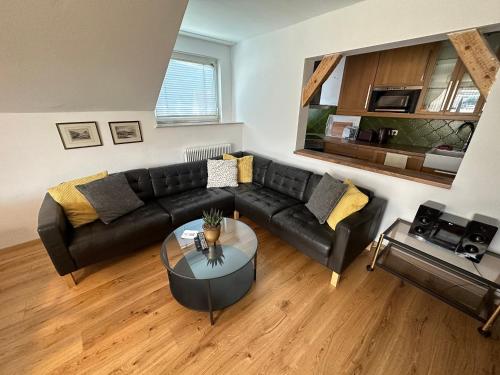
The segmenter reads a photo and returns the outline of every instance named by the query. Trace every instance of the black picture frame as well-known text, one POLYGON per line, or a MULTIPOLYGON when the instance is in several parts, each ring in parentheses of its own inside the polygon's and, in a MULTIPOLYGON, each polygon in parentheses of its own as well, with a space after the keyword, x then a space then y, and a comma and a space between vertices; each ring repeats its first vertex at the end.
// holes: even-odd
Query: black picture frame
POLYGON ((100 132, 99 127, 96 121, 83 121, 81 122, 64 122, 56 123, 57 130, 64 148, 66 150, 102 146, 103 144, 100 132), (82 134, 86 137, 78 140, 77 135, 73 135, 74 132, 80 133, 80 138, 82 134), (90 144, 85 144, 87 137, 90 144), (89 129, 84 129, 86 124, 89 129))
POLYGON ((115 121, 111 122, 108 122, 114 145, 117 145, 143 142, 142 128, 141 127, 140 121, 115 121), (122 134, 119 134, 118 127, 123 127, 122 134), (132 129, 135 133, 131 135, 132 129), (129 129, 125 128, 128 127, 129 129))

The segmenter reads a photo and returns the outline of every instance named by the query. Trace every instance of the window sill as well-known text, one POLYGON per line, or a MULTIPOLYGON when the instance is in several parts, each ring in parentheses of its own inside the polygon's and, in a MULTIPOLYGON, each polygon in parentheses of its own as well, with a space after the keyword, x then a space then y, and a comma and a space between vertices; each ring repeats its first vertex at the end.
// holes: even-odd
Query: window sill
POLYGON ((216 126, 237 125, 243 125, 243 122, 199 122, 175 123, 157 122, 156 127, 157 128, 170 128, 181 127, 202 126, 216 126))

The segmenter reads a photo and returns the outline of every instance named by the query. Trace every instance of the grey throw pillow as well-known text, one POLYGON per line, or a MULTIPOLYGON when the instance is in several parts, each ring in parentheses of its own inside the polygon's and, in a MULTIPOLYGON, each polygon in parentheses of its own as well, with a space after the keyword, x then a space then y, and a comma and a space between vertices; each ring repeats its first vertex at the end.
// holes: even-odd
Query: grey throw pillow
POLYGON ((325 173, 313 192, 309 200, 306 204, 306 206, 309 210, 318 220, 322 224, 324 224, 335 207, 340 200, 347 189, 347 185, 329 175, 330 174, 325 173))
POLYGON ((207 188, 235 187, 239 186, 238 185, 237 176, 238 172, 236 159, 232 160, 212 160, 208 159, 207 162, 208 179, 207 180, 207 188))
POLYGON ((140 200, 130 186, 124 174, 119 173, 85 184, 75 186, 85 197, 94 208, 102 222, 107 224, 132 211, 144 205, 144 201, 140 200))

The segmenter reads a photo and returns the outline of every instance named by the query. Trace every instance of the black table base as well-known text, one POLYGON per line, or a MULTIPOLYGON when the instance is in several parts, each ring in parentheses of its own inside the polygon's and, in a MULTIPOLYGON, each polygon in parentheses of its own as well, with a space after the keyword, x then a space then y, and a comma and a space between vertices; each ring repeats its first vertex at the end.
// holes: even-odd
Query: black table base
MULTIPOLYGON (((213 315, 213 311, 217 310, 221 310, 237 302, 246 295, 255 280, 256 270, 254 264, 255 260, 251 261, 239 270, 231 274, 218 278, 207 280, 199 280, 182 277, 175 274, 173 272, 167 271, 172 294, 179 303, 188 308, 199 311, 209 312, 211 324, 214 325, 213 315)), ((182 261, 177 265, 182 267, 182 261)))

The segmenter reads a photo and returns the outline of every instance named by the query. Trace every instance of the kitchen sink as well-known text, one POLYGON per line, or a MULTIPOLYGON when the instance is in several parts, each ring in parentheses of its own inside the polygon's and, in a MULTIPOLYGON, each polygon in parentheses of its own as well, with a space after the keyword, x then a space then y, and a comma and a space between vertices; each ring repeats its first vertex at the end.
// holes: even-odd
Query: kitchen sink
POLYGON ((448 156, 458 158, 463 158, 463 157, 465 153, 461 151, 455 150, 448 150, 442 149, 434 148, 427 152, 430 154, 440 155, 444 156, 448 156))
POLYGON ((459 168, 465 153, 461 151, 457 150, 446 150, 435 148, 433 148, 426 153, 424 162, 423 167, 430 168, 439 171, 455 174, 459 168))

